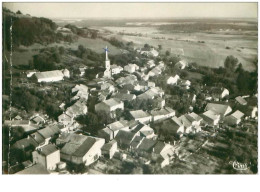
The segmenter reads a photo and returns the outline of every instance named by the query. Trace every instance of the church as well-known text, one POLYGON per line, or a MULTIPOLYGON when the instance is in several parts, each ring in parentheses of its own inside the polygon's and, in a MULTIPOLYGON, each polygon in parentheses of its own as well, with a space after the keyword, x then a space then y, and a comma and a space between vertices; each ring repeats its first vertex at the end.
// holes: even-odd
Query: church
POLYGON ((111 78, 112 74, 112 71, 110 65, 110 61, 108 57, 108 50, 107 45, 105 49, 106 55, 105 64, 106 70, 104 72, 104 76, 102 77, 107 78, 111 78))

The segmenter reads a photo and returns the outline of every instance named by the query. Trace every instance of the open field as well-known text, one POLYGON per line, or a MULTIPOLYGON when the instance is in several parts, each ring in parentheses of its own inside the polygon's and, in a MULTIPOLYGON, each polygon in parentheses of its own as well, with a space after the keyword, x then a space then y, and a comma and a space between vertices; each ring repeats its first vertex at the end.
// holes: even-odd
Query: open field
POLYGON ((146 43, 158 48, 158 45, 162 45, 162 53, 168 50, 173 54, 177 54, 175 50, 182 50, 184 54, 181 56, 189 61, 197 62, 200 65, 206 66, 215 67, 223 66, 224 60, 228 55, 232 55, 238 58, 243 65, 245 69, 251 71, 255 69, 253 62, 256 57, 257 59, 257 47, 258 45, 257 32, 245 31, 242 32, 238 31, 226 31, 206 32, 183 33, 177 32, 161 32, 155 28, 150 27, 139 27, 140 31, 137 27, 108 27, 104 27, 104 29, 113 32, 107 36, 111 37, 115 37, 126 42, 132 41, 137 47, 142 47, 146 43), (136 34, 140 34, 143 36, 133 36, 136 34), (201 43, 202 40, 206 43, 201 43))

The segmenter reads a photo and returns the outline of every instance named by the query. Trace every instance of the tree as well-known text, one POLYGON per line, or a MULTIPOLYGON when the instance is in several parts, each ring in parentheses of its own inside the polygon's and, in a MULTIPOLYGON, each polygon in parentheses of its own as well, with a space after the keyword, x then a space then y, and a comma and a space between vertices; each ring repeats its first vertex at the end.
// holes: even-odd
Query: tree
POLYGON ((19 10, 15 13, 17 14, 21 14, 23 13, 19 10))
POLYGON ((158 49, 161 50, 162 50, 162 45, 158 45, 158 49))
POLYGON ((224 67, 231 72, 234 72, 238 63, 238 59, 231 55, 230 56, 226 56, 228 57, 226 58, 224 63, 224 67))
POLYGON ((151 48, 152 47, 148 44, 144 44, 144 50, 149 51, 151 48))
POLYGON ((166 56, 169 56, 170 54, 171 53, 167 50, 165 53, 166 56))

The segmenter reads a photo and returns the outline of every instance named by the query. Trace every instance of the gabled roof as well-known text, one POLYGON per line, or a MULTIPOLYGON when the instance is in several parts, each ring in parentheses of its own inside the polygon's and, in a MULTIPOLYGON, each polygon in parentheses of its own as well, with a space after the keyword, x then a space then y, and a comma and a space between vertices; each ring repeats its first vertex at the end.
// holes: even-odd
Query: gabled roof
POLYGON ((244 115, 245 114, 240 111, 238 110, 236 111, 230 115, 237 119, 241 119, 244 115))
POLYGON ((38 116, 35 117, 30 120, 34 121, 36 123, 40 123, 45 121, 44 118, 38 115, 38 116))
POLYGON ((87 110, 87 108, 86 103, 82 101, 79 100, 71 106, 66 109, 66 114, 68 114, 70 116, 76 115, 74 116, 80 115, 85 113, 83 112, 87 110))
POLYGON ((78 84, 80 85, 76 85, 72 90, 72 93, 80 91, 87 94, 88 92, 88 87, 82 84, 78 84))
POLYGON ((110 98, 112 99, 104 100, 103 103, 110 107, 112 107, 120 104, 121 102, 119 99, 115 98, 110 98))
POLYGON ((54 70, 54 71, 38 72, 35 73, 36 78, 39 79, 49 78, 62 77, 64 76, 62 72, 59 70, 54 70))
POLYGON ((107 125, 107 127, 113 131, 117 131, 123 129, 123 128, 127 128, 128 126, 119 121, 115 121, 117 122, 114 122, 110 124, 107 125))
POLYGON ((98 140, 101 140, 98 138, 96 138, 88 136, 73 134, 68 134, 70 135, 65 135, 66 138, 64 139, 68 140, 68 141, 61 150, 61 154, 62 153, 73 156, 80 157, 84 156, 92 147, 98 140))
POLYGON ((219 114, 214 111, 210 110, 207 111, 202 114, 202 115, 212 120, 217 120, 219 118, 219 114))
POLYGON ((222 115, 226 115, 228 113, 232 111, 231 107, 228 105, 213 103, 208 103, 205 109, 207 110, 211 110, 216 112, 217 113, 222 115))
POLYGON ((55 145, 51 144, 47 144, 49 145, 46 145, 42 147, 38 150, 39 153, 45 156, 47 156, 57 151, 58 151, 58 150, 55 145))
POLYGON ((117 98, 123 101, 131 101, 137 97, 133 94, 119 93, 115 95, 114 98, 117 98))
POLYGON ((17 142, 13 145, 17 148, 20 149, 26 149, 32 147, 34 148, 38 146, 38 144, 33 138, 29 137, 16 141, 17 142))
POLYGON ((202 117, 201 117, 197 114, 193 112, 191 113, 190 113, 186 115, 185 114, 186 118, 188 118, 192 123, 194 121, 198 121, 202 120, 202 117))
POLYGON ((109 142, 104 145, 103 144, 102 150, 109 151, 116 143, 117 145, 117 141, 115 140, 113 140, 109 142))
MULTIPOLYGON (((151 115, 156 116, 162 115, 166 115, 170 113, 168 110, 164 109, 159 109, 161 110, 153 110, 149 113, 151 113, 151 115)), ((174 109, 173 111, 175 112, 174 109)))
POLYGON ((137 136, 136 136, 131 143, 130 146, 134 148, 137 148, 140 144, 144 138, 145 137, 137 136))
POLYGON ((192 123, 188 120, 190 119, 187 119, 185 115, 183 115, 178 118, 182 124, 183 124, 185 128, 192 126, 192 123))
POLYGON ((54 126, 49 126, 47 127, 37 131, 38 133, 46 139, 51 137, 55 135, 56 134, 58 134, 60 130, 59 129, 58 127, 54 126))
POLYGON ((50 174, 46 168, 40 164, 36 164, 32 166, 16 173, 14 174, 50 174))
POLYGON ((119 130, 119 131, 115 138, 116 141, 122 144, 129 145, 134 138, 135 136, 135 134, 131 132, 123 130, 119 130))
POLYGON ((143 111, 144 110, 137 110, 135 111, 130 111, 130 113, 134 119, 141 118, 149 117, 151 115, 149 114, 148 113, 143 111))
POLYGON ((139 144, 138 150, 140 151, 151 152, 157 141, 156 140, 148 139, 144 138, 140 145, 139 144))
POLYGON ((236 97, 235 99, 238 103, 242 105, 246 105, 247 103, 247 101, 243 98, 240 96, 236 97))
POLYGON ((172 117, 171 119, 174 124, 175 125, 179 127, 183 126, 182 122, 179 120, 181 119, 179 119, 175 116, 176 117, 172 117))

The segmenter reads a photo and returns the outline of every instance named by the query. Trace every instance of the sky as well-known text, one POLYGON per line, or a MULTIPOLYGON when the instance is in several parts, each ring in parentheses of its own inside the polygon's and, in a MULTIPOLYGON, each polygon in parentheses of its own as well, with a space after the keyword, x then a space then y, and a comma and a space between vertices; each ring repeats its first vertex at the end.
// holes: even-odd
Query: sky
POLYGON ((33 16, 41 17, 54 18, 89 18, 87 19, 96 18, 166 18, 189 17, 221 17, 244 18, 257 18, 257 3, 4 3, 4 7, 6 7, 12 11, 17 12, 15 11, 19 10, 24 14, 29 14, 33 16))

